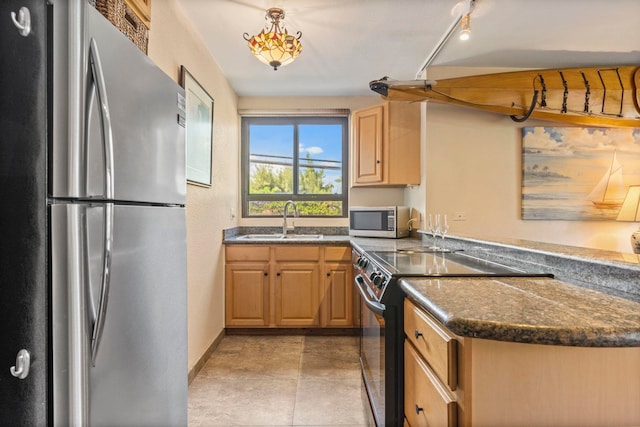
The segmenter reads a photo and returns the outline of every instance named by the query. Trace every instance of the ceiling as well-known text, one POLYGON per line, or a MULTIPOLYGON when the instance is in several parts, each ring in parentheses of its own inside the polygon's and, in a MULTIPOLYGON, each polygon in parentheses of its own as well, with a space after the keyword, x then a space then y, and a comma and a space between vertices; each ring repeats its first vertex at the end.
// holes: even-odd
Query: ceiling
MULTIPOLYGON (((378 96, 369 90, 368 83, 385 75, 397 80, 414 80, 427 59, 468 4, 467 0, 178 0, 187 17, 195 27, 238 96, 378 96), (265 24, 265 11, 270 7, 284 8, 286 28, 291 35, 301 30, 302 53, 294 62, 275 71, 252 56, 243 37, 245 32, 251 36, 260 32, 265 24)), ((640 0, 476 0, 471 16, 471 38, 464 42, 457 39, 458 27, 433 60, 430 66, 529 68, 547 68, 616 65, 640 65, 640 0)))

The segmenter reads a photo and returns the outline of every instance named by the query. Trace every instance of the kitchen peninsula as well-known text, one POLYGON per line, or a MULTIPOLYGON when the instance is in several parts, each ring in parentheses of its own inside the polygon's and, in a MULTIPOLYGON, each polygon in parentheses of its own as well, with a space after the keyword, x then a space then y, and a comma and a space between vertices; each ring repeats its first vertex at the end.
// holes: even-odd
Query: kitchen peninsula
MULTIPOLYGON (((636 255, 520 240, 490 240, 453 236, 438 244, 449 249, 532 273, 552 273, 555 277, 411 277, 398 280, 398 285, 407 297, 404 302, 404 355, 404 413, 410 426, 421 425, 426 420, 443 420, 443 425, 479 426, 556 425, 635 425, 640 423, 640 309, 640 261, 636 255)), ((278 241, 283 245, 350 245, 359 252, 384 251, 420 252, 431 244, 431 237, 426 235, 419 239, 381 239, 326 235, 315 241, 278 241)), ((254 246, 258 242, 228 234, 225 239, 226 244, 254 246)), ((434 253, 434 262, 448 254, 434 253)))
POLYGON ((399 285, 407 296, 405 303, 405 415, 410 426, 421 425, 424 419, 438 420, 444 425, 480 426, 559 425, 574 426, 637 425, 640 421, 640 340, 639 265, 636 255, 524 241, 484 241, 477 239, 451 238, 447 246, 526 270, 539 269, 556 273, 556 278, 483 278, 411 279, 400 280, 399 285))

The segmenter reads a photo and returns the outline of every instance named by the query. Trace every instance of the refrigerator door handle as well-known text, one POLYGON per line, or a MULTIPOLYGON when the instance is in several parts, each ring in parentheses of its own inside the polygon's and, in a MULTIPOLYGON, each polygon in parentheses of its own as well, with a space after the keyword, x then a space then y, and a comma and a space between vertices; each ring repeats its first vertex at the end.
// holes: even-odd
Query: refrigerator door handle
MULTIPOLYGON (((104 198, 110 200, 114 199, 114 191, 113 138, 109 107, 103 69, 97 44, 94 38, 91 38, 89 49, 89 67, 91 71, 91 76, 97 90, 97 96, 100 113, 100 120, 102 131, 104 160, 105 164, 104 191, 104 198)), ((88 96, 87 111, 85 116, 89 119, 88 111, 92 96, 88 96)), ((85 135, 85 143, 88 143, 88 135, 85 135)), ((84 129, 89 129, 87 124, 84 129)))
POLYGON ((97 315, 93 327, 91 338, 91 362, 94 367, 96 358, 104 327, 109 294, 111 274, 112 245, 113 241, 113 224, 114 206, 111 202, 104 205, 104 222, 105 226, 104 231, 103 264, 102 272, 101 287, 97 315))

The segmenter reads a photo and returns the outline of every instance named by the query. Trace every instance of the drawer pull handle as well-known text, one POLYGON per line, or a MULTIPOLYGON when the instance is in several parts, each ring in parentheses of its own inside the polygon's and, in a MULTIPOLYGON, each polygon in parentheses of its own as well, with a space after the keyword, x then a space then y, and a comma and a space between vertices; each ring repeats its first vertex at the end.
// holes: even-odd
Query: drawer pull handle
POLYGON ((422 336, 424 335, 417 330, 416 328, 414 334, 416 339, 417 339, 422 336))
POLYGON ((415 407, 416 414, 419 414, 420 412, 424 411, 424 409, 420 407, 416 404, 415 407))

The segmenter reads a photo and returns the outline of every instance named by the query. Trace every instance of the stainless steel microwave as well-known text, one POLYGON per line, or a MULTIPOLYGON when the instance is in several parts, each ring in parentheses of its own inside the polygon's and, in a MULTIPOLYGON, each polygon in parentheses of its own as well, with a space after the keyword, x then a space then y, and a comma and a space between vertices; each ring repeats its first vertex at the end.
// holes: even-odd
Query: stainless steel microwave
POLYGON ((349 235, 353 236, 370 237, 397 238, 405 237, 409 235, 408 223, 410 218, 410 208, 403 206, 387 206, 383 207, 349 207, 349 223, 350 221, 349 235))

